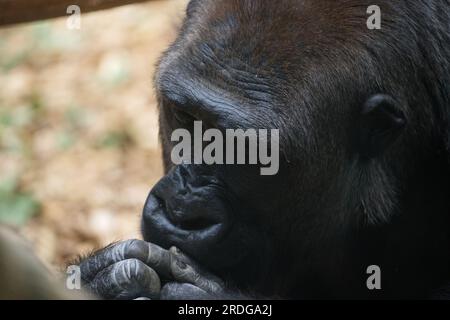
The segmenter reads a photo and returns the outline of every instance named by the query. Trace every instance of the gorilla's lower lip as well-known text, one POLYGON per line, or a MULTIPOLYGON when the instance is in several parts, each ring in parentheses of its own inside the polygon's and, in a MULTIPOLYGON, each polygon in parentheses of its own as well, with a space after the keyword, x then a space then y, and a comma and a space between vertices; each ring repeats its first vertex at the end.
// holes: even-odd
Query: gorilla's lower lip
POLYGON ((152 194, 150 194, 145 206, 143 223, 146 230, 148 230, 146 233, 152 234, 152 238, 164 230, 164 234, 161 234, 162 239, 157 239, 163 242, 171 241, 175 245, 187 241, 191 245, 198 243, 204 245, 208 242, 208 239, 220 239, 224 232, 223 223, 208 224, 207 227, 202 228, 203 223, 199 217, 199 223, 195 229, 195 231, 188 227, 184 228, 187 224, 183 225, 183 222, 178 222, 176 223, 170 219, 170 214, 167 213, 164 200, 152 194))

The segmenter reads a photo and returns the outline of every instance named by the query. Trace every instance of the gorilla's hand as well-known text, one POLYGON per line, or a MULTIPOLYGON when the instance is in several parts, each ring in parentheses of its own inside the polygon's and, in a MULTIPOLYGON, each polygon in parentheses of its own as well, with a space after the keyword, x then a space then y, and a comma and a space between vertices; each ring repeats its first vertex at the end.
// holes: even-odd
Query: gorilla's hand
POLYGON ((83 287, 100 297, 106 299, 133 299, 145 297, 153 299, 159 298, 161 286, 160 277, 172 278, 170 275, 171 257, 171 253, 155 245, 139 240, 128 240, 126 241, 113 244, 97 252, 80 262, 81 277, 83 282, 83 287))
POLYGON ((129 240, 113 244, 93 254, 79 263, 84 288, 101 298, 108 299, 142 299, 146 298, 168 300, 232 299, 246 299, 246 297, 226 289, 223 281, 207 272, 178 249, 174 247, 167 251, 156 245, 139 240, 129 240), (161 290, 161 279, 166 283, 161 290))
POLYGON ((184 300, 239 299, 246 298, 241 295, 230 291, 225 288, 225 284, 218 278, 212 275, 203 269, 195 262, 180 251, 179 249, 172 247, 170 250, 173 256, 170 264, 170 268, 173 279, 173 282, 170 282, 163 286, 160 298, 163 300, 184 300))

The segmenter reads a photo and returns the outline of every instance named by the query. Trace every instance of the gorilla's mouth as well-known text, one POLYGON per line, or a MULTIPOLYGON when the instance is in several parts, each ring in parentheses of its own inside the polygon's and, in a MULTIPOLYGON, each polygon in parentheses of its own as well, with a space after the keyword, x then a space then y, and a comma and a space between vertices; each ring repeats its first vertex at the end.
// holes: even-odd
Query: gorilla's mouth
POLYGON ((201 212, 197 211, 176 211, 168 204, 167 204, 165 199, 159 196, 156 189, 153 195, 155 199, 154 200, 159 204, 160 212, 161 214, 165 214, 170 223, 177 228, 181 230, 194 232, 208 229, 220 224, 221 222, 209 216, 204 216, 201 212))
POLYGON ((145 240, 159 245, 165 248, 173 246, 177 247, 200 262, 217 270, 233 267, 239 263, 248 253, 246 242, 246 231, 236 225, 232 213, 223 197, 223 191, 218 185, 217 179, 212 175, 207 175, 199 172, 197 168, 193 166, 180 165, 171 170, 167 175, 160 180, 150 193, 144 208, 142 223, 142 232, 145 240))
POLYGON ((147 200, 144 211, 143 222, 143 231, 145 240, 160 245, 164 247, 177 246, 181 249, 186 250, 186 246, 191 247, 196 250, 200 249, 199 247, 205 246, 211 242, 217 240, 224 232, 222 223, 202 216, 198 216, 198 211, 193 212, 186 208, 182 211, 176 209, 172 209, 169 201, 157 195, 157 189, 153 189, 147 200))

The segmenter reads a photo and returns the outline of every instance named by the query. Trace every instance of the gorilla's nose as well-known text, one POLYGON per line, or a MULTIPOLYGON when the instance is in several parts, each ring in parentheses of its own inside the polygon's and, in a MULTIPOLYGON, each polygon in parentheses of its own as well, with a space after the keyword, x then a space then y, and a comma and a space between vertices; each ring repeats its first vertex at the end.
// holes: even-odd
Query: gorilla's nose
POLYGON ((144 209, 142 225, 144 237, 146 241, 152 242, 164 247, 176 246, 187 252, 205 252, 221 240, 227 231, 230 223, 225 203, 219 196, 222 190, 218 181, 214 176, 200 173, 192 166, 181 165, 176 167, 163 178, 158 183, 150 193, 144 209))

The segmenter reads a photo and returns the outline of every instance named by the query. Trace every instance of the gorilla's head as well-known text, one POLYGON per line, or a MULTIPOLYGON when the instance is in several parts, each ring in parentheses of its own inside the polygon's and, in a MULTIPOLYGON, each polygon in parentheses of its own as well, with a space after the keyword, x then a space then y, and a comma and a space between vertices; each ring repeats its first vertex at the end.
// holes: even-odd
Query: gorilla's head
POLYGON ((375 32, 366 28, 367 6, 363 1, 353 1, 359 5, 347 5, 339 1, 311 1, 199 0, 191 2, 178 38, 161 59, 156 78, 156 87, 160 104, 161 137, 167 174, 150 193, 143 215, 143 233, 146 240, 168 247, 177 246, 223 277, 264 292, 278 292, 289 289, 315 272, 327 271, 341 261, 353 242, 352 234, 365 227, 388 224, 398 210, 403 209, 403 200, 416 168, 426 161, 427 147, 440 147, 442 141, 437 138, 440 127, 431 125, 438 117, 431 107, 430 88, 416 77, 425 76, 421 69, 424 57, 417 54, 416 37, 403 18, 388 19, 389 15, 395 15, 396 4, 384 4, 385 23, 382 31, 375 32), (172 148, 171 135, 175 129, 184 128, 193 132, 193 121, 202 121, 205 127, 220 129, 280 129, 280 168, 276 175, 262 176, 258 165, 172 165, 170 154, 172 148))

